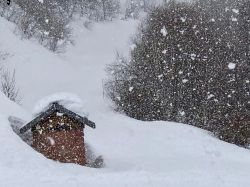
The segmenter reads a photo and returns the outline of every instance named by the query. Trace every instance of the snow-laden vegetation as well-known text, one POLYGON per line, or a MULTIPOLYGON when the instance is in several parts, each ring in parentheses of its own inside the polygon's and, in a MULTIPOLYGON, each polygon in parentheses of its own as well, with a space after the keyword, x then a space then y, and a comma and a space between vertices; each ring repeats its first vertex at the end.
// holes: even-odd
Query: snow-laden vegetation
POLYGON ((171 1, 162 7, 155 8, 139 28, 133 40, 134 46, 130 53, 131 58, 127 59, 118 54, 116 62, 108 67, 108 72, 111 78, 105 83, 108 96, 116 104, 116 109, 131 117, 141 120, 162 120, 179 122, 192 125, 211 131, 219 138, 238 145, 248 147, 250 135, 250 72, 249 55, 250 1, 206 1, 200 0, 190 3, 179 3, 171 1))

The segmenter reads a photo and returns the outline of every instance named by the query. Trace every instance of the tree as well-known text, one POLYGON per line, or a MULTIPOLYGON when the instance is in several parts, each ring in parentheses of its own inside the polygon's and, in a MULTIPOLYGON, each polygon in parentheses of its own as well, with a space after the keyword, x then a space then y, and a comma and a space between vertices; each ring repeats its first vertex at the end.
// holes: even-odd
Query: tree
POLYGON ((120 10, 120 2, 117 0, 80 0, 81 2, 79 3, 82 15, 86 15, 89 19, 96 21, 104 21, 111 20, 116 17, 120 10))
POLYGON ((127 0, 125 4, 125 16, 126 20, 128 18, 138 19, 139 16, 141 12, 146 12, 146 13, 150 12, 151 8, 152 10, 154 6, 154 1, 150 0, 127 0))
POLYGON ((140 26, 139 31, 134 40, 134 46, 131 52, 131 59, 127 60, 123 58, 117 60, 117 64, 110 67, 109 72, 113 72, 106 86, 108 94, 115 103, 118 110, 122 111, 129 116, 141 120, 168 120, 185 123, 206 129, 211 131, 224 140, 241 145, 243 145, 239 142, 247 142, 241 139, 247 137, 241 133, 248 128, 249 121, 247 115, 250 98, 249 85, 250 74, 249 69, 249 29, 249 16, 250 12, 247 8, 247 2, 242 4, 242 1, 201 1, 194 3, 179 3, 172 1, 166 3, 165 7, 159 7, 154 9, 149 15, 145 22, 140 26), (117 65, 119 61, 122 62, 122 66, 117 65), (236 133, 236 137, 231 136, 236 133))
POLYGON ((57 50, 61 44, 65 43, 70 40, 70 31, 68 27, 68 19, 64 16, 60 15, 57 10, 56 1, 50 0, 44 0, 43 4, 38 1, 18 0, 13 0, 11 5, 9 9, 4 6, 2 10, 0 9, 2 16, 4 16, 9 20, 15 22, 22 33, 22 37, 29 38, 34 37, 38 39, 40 43, 48 48, 53 51, 57 50))
POLYGON ((126 2, 125 17, 126 19, 129 18, 137 19, 138 18, 142 7, 141 6, 140 0, 127 0, 126 2))

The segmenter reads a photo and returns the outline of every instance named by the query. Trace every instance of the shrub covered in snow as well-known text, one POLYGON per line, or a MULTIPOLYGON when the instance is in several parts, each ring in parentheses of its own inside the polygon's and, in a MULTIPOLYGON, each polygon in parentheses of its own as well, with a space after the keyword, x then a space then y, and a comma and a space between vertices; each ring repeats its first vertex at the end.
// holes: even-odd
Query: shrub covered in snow
MULTIPOLYGON (((12 72, 11 72, 3 67, 0 67, 0 91, 4 94, 11 100, 17 103, 20 103, 21 101, 20 95, 19 93, 19 89, 16 84, 16 81, 15 70, 12 72)), ((1 58, 0 60, 1 62, 1 58)))
POLYGON ((86 166, 94 168, 103 168, 105 165, 103 157, 100 155, 101 156, 96 156, 96 153, 95 153, 93 148, 87 143, 85 141, 86 160, 87 158, 86 162, 87 160, 87 164, 86 166))
POLYGON ((179 3, 171 1, 164 7, 158 7, 151 12, 147 19, 141 26, 138 33, 135 38, 130 61, 118 55, 116 62, 108 67, 108 71, 111 76, 106 85, 106 90, 108 95, 114 102, 118 110, 126 113, 127 115, 140 120, 168 120, 186 123, 210 130, 217 134, 224 140, 238 144, 238 141, 232 141, 225 137, 228 130, 234 132, 236 128, 231 128, 236 122, 233 114, 236 113, 240 116, 248 112, 247 106, 250 102, 250 81, 249 48, 245 45, 249 43, 249 31, 250 9, 249 2, 241 1, 201 1, 193 3, 179 3))
POLYGON ((10 6, 6 6, 4 2, 0 2, 0 15, 17 24, 18 27, 21 32, 22 36, 26 38, 37 38, 40 43, 51 50, 54 51, 58 50, 58 48, 69 41, 70 41, 70 30, 68 27, 68 21, 66 16, 61 14, 57 11, 55 1, 40 1, 18 0, 13 0, 10 6))
POLYGON ((21 30, 22 37, 30 39, 30 38, 34 38, 38 39, 39 43, 53 51, 57 51, 69 43, 72 43, 71 36, 71 30, 69 26, 69 23, 72 19, 74 15, 79 15, 84 16, 91 20, 98 21, 102 21, 111 20, 117 16, 120 11, 120 0, 46 0, 40 1, 36 0, 32 1, 28 0, 13 0, 11 4, 7 5, 5 1, 0 1, 0 15, 13 22, 17 24, 20 32, 21 30))

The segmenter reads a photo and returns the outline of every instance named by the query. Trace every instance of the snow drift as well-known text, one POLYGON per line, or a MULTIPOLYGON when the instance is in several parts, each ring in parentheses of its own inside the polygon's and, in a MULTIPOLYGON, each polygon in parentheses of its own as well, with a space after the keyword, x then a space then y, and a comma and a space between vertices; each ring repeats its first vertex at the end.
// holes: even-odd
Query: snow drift
POLYGON ((116 115, 101 119, 95 119, 100 124, 102 124, 96 132, 92 132, 88 139, 93 144, 101 151, 106 159, 106 168, 102 169, 93 169, 72 164, 62 164, 47 159, 35 151, 21 140, 12 130, 7 120, 8 115, 17 115, 22 118, 30 118, 24 110, 0 94, 0 103, 4 103, 4 108, 1 104, 0 127, 0 140, 1 144, 0 165, 0 186, 78 186, 82 185, 97 186, 176 186, 203 186, 207 187, 216 186, 245 186, 249 185, 250 159, 250 155, 248 151, 232 145, 219 141, 211 136, 206 132, 186 125, 171 123, 160 122, 148 123, 132 120, 122 116, 116 115))
POLYGON ((227 187, 250 186, 250 154, 248 150, 220 141, 213 137, 207 132, 187 125, 167 122, 143 122, 134 120, 112 111, 108 102, 103 98, 102 89, 102 81, 105 77, 105 66, 113 60, 115 49, 126 51, 129 47, 128 38, 134 31, 137 24, 133 21, 116 21, 104 24, 96 24, 91 31, 85 30, 80 23, 74 22, 76 45, 71 47, 68 52, 62 55, 53 54, 32 41, 21 40, 13 34, 13 26, 0 17, 0 47, 12 55, 6 61, 7 66, 16 68, 18 82, 24 99, 23 103, 24 107, 30 110, 38 99, 55 92, 65 91, 77 93, 84 101, 84 106, 97 126, 96 130, 85 128, 85 140, 104 157, 106 166, 102 169, 94 169, 71 164, 62 164, 47 159, 23 142, 12 130, 7 119, 10 114, 28 121, 32 116, 26 112, 21 107, 10 101, 0 93, 0 185, 5 187, 36 186, 48 187, 55 186, 87 186, 120 187, 124 186, 135 187, 141 186, 174 187, 227 187))

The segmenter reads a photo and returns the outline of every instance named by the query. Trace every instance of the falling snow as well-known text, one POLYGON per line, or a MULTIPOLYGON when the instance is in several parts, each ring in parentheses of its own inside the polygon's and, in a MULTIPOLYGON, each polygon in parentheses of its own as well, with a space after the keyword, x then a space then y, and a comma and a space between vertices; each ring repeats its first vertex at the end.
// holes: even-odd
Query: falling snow
POLYGON ((161 29, 160 33, 161 31, 161 33, 164 37, 167 36, 168 33, 165 26, 161 29))
POLYGON ((180 18, 182 22, 186 22, 186 18, 184 17, 182 17, 180 18))
POLYGON ((188 81, 188 79, 183 79, 182 81, 183 83, 187 83, 188 81))
POLYGON ((239 14, 239 10, 237 9, 232 9, 233 12, 237 14, 239 14))
POLYGON ((232 16, 232 20, 233 22, 237 22, 239 20, 237 18, 233 17, 232 16))
POLYGON ((50 145, 55 145, 55 140, 51 137, 47 137, 48 141, 49 141, 50 145))
MULTIPOLYGON (((103 22, 99 19, 93 21, 90 17, 81 16, 74 14, 71 19, 59 16, 41 15, 39 24, 34 22, 36 17, 27 17, 32 23, 26 28, 32 28, 26 32, 12 32, 23 26, 21 22, 10 23, 0 16, 0 42, 3 50, 11 54, 4 65, 11 69, 16 68, 17 78, 24 99, 21 107, 11 102, 0 92, 0 142, 5 142, 1 148, 4 154, 0 154, 0 171, 5 171, 0 176, 0 186, 54 186, 58 185, 65 186, 110 186, 110 180, 114 186, 143 186, 147 187, 158 186, 202 186, 206 187, 215 186, 223 187, 250 186, 248 178, 250 158, 249 151, 242 148, 249 148, 249 137, 241 137, 249 134, 248 129, 236 118, 244 119, 244 125, 249 122, 245 115, 249 113, 250 99, 250 84, 248 61, 244 55, 249 52, 247 40, 249 36, 249 6, 243 1, 235 3, 231 1, 213 1, 214 5, 210 11, 209 6, 197 8, 183 3, 184 8, 174 9, 167 15, 156 14, 151 25, 155 28, 146 33, 135 31, 139 23, 144 24, 135 18, 136 12, 127 13, 134 19, 124 19, 125 5, 121 5, 119 16, 103 22), (19 138, 11 129, 7 119, 9 115, 19 116, 27 121, 44 111, 53 102, 58 102, 70 110, 85 116, 87 109, 98 125, 98 129, 86 131, 87 139, 107 160, 106 169, 96 170, 78 166, 61 164, 49 160, 37 153, 23 142, 19 138), (50 52, 34 42, 36 35, 29 40, 22 40, 13 33, 33 33, 29 31, 35 31, 43 36, 36 41, 41 41, 45 46, 55 41, 60 45, 67 43, 66 47, 50 52), (116 79, 111 83, 125 82, 121 95, 117 94, 120 85, 114 87, 116 92, 112 96, 113 103, 107 101, 104 89, 106 77, 113 75, 116 79), (105 69, 114 59, 114 52, 117 48, 125 58, 119 59, 121 76, 114 69, 107 75, 105 69), (74 91, 82 98, 69 96, 44 96, 59 90, 74 91), (70 34, 70 43, 61 38, 62 33, 55 35, 64 21, 70 34), (43 102, 38 103, 33 116, 27 111, 40 97, 43 102), (247 141, 248 145, 235 146, 218 140, 218 136, 222 140, 236 144, 247 141), (204 127, 215 128, 213 137, 208 131, 199 130, 204 127), (229 130, 225 140, 220 133, 229 130), (134 34, 138 38, 132 41, 128 38, 134 34), (53 40, 44 40, 50 36, 53 40), (46 29, 38 30, 43 25, 46 29), (168 122, 173 120, 181 123, 168 122), (147 151, 152 147, 154 151, 147 151), (37 28, 32 29, 37 24, 37 28)), ((66 7, 70 11, 77 11, 81 9, 78 5, 66 7)), ((47 137, 47 143, 53 146, 57 143, 52 137, 47 137)), ((140 0, 126 0, 128 7, 140 0)), ((37 0, 36 4, 47 6, 47 1, 37 0)), ((7 8, 1 15, 12 15, 7 8)), ((58 13, 68 15, 68 12, 54 11, 58 13)), ((13 5, 10 10, 18 13, 13 5)), ((138 18, 149 13, 144 11, 138 18)), ((61 3, 72 1, 60 1, 56 7, 61 3)), ((0 62, 4 61, 1 56, 0 50, 0 62)), ((56 115, 63 116, 62 112, 56 115)), ((14 15, 19 20, 24 20, 14 15)), ((44 132, 38 129, 39 133, 44 132)))
POLYGON ((236 65, 235 63, 229 63, 228 66, 229 69, 231 70, 235 69, 236 65))

